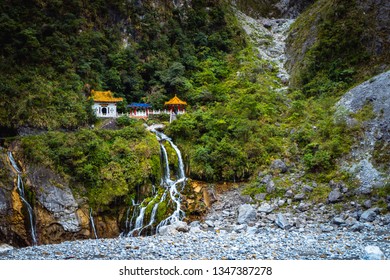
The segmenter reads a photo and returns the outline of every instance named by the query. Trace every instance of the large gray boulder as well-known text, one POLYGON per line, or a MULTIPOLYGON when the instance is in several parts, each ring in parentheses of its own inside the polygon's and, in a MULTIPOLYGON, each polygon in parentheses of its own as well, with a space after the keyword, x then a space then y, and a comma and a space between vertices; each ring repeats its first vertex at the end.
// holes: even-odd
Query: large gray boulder
POLYGON ((256 211, 254 207, 248 204, 244 204, 240 206, 238 210, 238 217, 237 221, 239 224, 243 224, 247 223, 256 219, 256 211))
POLYGON ((281 172, 282 173, 288 172, 287 171, 288 169, 285 163, 280 159, 277 159, 272 162, 270 167, 272 170, 276 170, 281 172))
POLYGON ((342 198, 342 194, 338 188, 337 188, 333 190, 329 193, 328 198, 328 202, 330 203, 334 203, 339 202, 342 198))
POLYGON ((369 209, 365 211, 364 211, 361 216, 360 219, 361 221, 366 222, 373 222, 375 219, 377 215, 375 209, 369 209))
POLYGON ((388 151, 390 140, 390 70, 372 78, 347 92, 339 101, 336 106, 335 122, 344 122, 350 126, 355 126, 359 123, 365 134, 356 141, 357 145, 350 153, 349 160, 345 165, 345 169, 357 179, 360 183, 357 194, 369 194, 376 187, 382 187, 389 178, 389 172, 390 165, 386 162, 382 162, 388 155, 388 151), (364 119, 358 120, 354 119, 355 115, 363 110, 367 111, 367 115, 364 119))
POLYGON ((384 254, 379 247, 375 246, 366 246, 364 249, 364 253, 362 259, 367 260, 384 260, 385 258, 384 254))
POLYGON ((278 214, 275 221, 276 225, 278 225, 280 228, 285 229, 285 230, 290 228, 291 226, 291 225, 282 213, 278 213, 278 214))

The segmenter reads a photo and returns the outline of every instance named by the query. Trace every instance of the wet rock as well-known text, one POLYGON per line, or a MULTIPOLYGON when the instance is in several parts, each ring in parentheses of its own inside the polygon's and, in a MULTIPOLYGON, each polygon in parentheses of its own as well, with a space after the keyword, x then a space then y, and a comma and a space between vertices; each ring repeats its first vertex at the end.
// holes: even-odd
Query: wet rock
POLYGON ((291 225, 288 221, 283 214, 279 213, 278 214, 276 217, 275 223, 281 228, 285 230, 291 228, 291 225))
POLYGON ((375 219, 377 215, 375 209, 369 209, 365 211, 361 214, 360 219, 361 221, 366 222, 373 222, 375 219))
POLYGON ((277 160, 274 160, 271 164, 270 168, 273 170, 279 171, 279 172, 283 173, 287 172, 288 169, 285 163, 280 159, 275 159, 277 160))
POLYGON ((245 205, 241 205, 238 210, 238 215, 237 222, 240 224, 249 223, 247 222, 252 221, 256 219, 256 211, 253 206, 252 206, 248 204, 243 204, 245 205))
POLYGON ((328 196, 328 202, 331 203, 335 203, 341 201, 343 195, 342 194, 338 188, 336 188, 330 192, 328 196))
POLYGON ((375 246, 366 246, 364 249, 364 254, 362 258, 362 259, 367 260, 384 260, 385 258, 384 254, 379 247, 375 246))

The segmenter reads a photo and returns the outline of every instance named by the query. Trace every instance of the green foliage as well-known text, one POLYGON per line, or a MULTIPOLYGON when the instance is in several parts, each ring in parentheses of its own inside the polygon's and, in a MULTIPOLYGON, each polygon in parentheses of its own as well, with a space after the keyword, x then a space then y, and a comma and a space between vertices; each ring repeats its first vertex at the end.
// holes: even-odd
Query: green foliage
MULTIPOLYGON (((26 3, 19 1, 1 1, 0 6, 0 84, 0 121, 3 126, 11 127, 28 126, 53 130, 61 128, 71 129, 86 125, 95 121, 87 99, 81 94, 83 87, 87 84, 94 90, 108 89, 125 98, 126 102, 148 100, 157 110, 175 93, 180 94, 181 98, 191 101, 197 74, 205 72, 209 64, 202 61, 211 61, 225 63, 227 57, 237 46, 237 42, 242 40, 239 29, 229 7, 225 1, 195 1, 187 8, 176 9, 172 2, 138 1, 62 1, 49 1, 43 0, 26 3)), ((216 78, 225 74, 213 72, 216 78)))
POLYGON ((139 123, 120 130, 113 131, 83 130, 73 133, 51 132, 37 136, 24 137, 21 142, 25 157, 30 162, 37 164, 42 164, 58 172, 73 183, 69 184, 73 187, 82 186, 86 189, 90 204, 103 209, 119 199, 124 199, 128 196, 134 195, 137 187, 153 184, 160 181, 159 157, 159 145, 154 135, 145 132, 144 128, 139 123))
POLYGON ((288 39, 291 51, 298 54, 303 53, 300 60, 291 66, 292 70, 292 84, 298 88, 302 87, 303 92, 306 96, 337 95, 343 92, 357 82, 362 81, 375 74, 378 68, 383 66, 388 60, 386 53, 376 54, 371 45, 367 43, 372 37, 384 35, 376 33, 373 17, 375 8, 369 12, 365 11, 360 1, 340 0, 335 1, 325 0, 319 0, 296 20, 290 33, 295 34, 288 39))
POLYGON ((274 74, 265 63, 254 56, 252 50, 244 50, 224 63, 209 60, 203 61, 210 66, 196 76, 195 84, 200 86, 195 94, 198 106, 193 112, 182 116, 168 127, 167 131, 181 147, 192 177, 203 180, 222 181, 232 181, 248 179, 256 169, 269 163, 272 157, 277 157, 285 153, 285 134, 281 127, 276 125, 285 107, 282 95, 274 89, 280 87, 274 74), (246 62, 240 64, 240 60, 246 62), (257 73, 252 71, 258 69, 257 73))

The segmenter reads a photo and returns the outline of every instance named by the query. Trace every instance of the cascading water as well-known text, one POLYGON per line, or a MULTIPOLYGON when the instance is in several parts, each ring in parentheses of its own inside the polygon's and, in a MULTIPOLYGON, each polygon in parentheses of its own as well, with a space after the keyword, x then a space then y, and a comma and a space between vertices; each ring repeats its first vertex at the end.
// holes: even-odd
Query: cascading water
POLYGON ((164 134, 155 130, 151 130, 156 136, 160 143, 163 174, 160 187, 164 189, 162 194, 157 192, 152 200, 145 206, 141 202, 140 204, 139 213, 134 226, 127 235, 130 236, 139 235, 148 228, 152 228, 156 218, 159 204, 167 199, 167 195, 169 192, 169 197, 174 206, 174 210, 171 215, 159 223, 156 229, 157 233, 161 227, 166 225, 173 224, 178 221, 182 220, 185 214, 181 209, 181 195, 177 186, 179 186, 180 191, 184 188, 186 177, 185 179, 184 165, 180 151, 170 138, 164 134), (168 153, 162 141, 167 141, 175 151, 178 159, 178 169, 175 181, 171 179, 171 173, 169 167, 168 153), (149 222, 143 227, 145 212, 149 205, 154 204, 151 213, 149 222), (162 197, 158 200, 159 194, 162 197))
POLYGON ((31 206, 25 197, 25 193, 23 181, 21 177, 21 171, 17 165, 15 160, 12 154, 9 150, 8 155, 8 157, 11 164, 14 169, 17 173, 17 188, 21 199, 27 210, 27 211, 29 218, 30 228, 32 243, 33 245, 37 245, 37 238, 35 220, 35 216, 33 210, 31 206))
POLYGON ((90 210, 89 214, 91 226, 96 240, 97 238, 98 240, 98 237, 94 221, 92 213, 92 208, 90 208, 90 210))

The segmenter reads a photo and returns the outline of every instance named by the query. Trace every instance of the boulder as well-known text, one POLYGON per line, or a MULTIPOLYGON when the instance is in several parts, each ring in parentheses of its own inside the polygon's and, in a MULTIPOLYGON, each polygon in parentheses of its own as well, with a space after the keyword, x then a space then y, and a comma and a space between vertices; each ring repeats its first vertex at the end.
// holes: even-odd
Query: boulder
POLYGON ((293 191, 289 189, 289 190, 286 191, 285 196, 285 197, 292 198, 294 195, 293 191))
POLYGON ((276 225, 277 225, 281 228, 285 230, 291 228, 291 224, 288 221, 283 214, 279 213, 278 214, 275 221, 276 225))
POLYGON ((334 217, 333 222, 334 224, 338 225, 342 225, 346 223, 345 220, 339 217, 334 217))
POLYGON ((297 209, 302 212, 306 211, 310 208, 310 204, 308 203, 301 202, 298 206, 297 209))
POLYGON ((15 248, 7 244, 0 244, 0 254, 7 252, 14 249, 15 248))
POLYGON ((375 246, 366 246, 364 249, 364 253, 362 259, 367 260, 385 260, 385 258, 384 254, 379 247, 375 246))
POLYGON ((277 159, 272 162, 270 167, 272 170, 276 170, 282 173, 288 172, 287 171, 288 169, 285 163, 280 159, 277 159))
POLYGON ((334 230, 335 229, 331 226, 329 225, 321 225, 320 227, 321 231, 327 233, 325 232, 330 232, 334 230))
POLYGON ((357 222, 353 224, 350 229, 351 229, 351 231, 359 232, 364 229, 364 225, 362 223, 358 222, 357 222))
POLYGON ((158 231, 159 235, 167 236, 176 235, 178 232, 175 227, 174 225, 168 225, 166 226, 161 226, 158 231))
POLYGON ((271 179, 266 185, 266 189, 267 193, 273 193, 275 190, 276 189, 275 184, 271 179))
POLYGON ((239 232, 244 232, 248 227, 248 225, 246 224, 242 224, 235 226, 233 230, 236 232, 241 233, 239 232))
POLYGON ((377 215, 375 209, 369 209, 365 211, 361 214, 360 219, 361 221, 366 222, 373 222, 375 219, 377 215))
POLYGON ((265 202, 263 203, 262 203, 260 207, 259 206, 258 211, 263 213, 267 213, 267 214, 272 212, 274 209, 269 203, 265 202))
POLYGON ((182 221, 177 221, 174 225, 175 229, 179 232, 187 232, 191 229, 190 228, 186 222, 182 221))
POLYGON ((244 204, 240 206, 238 210, 238 217, 237 222, 240 224, 249 223, 247 222, 252 221, 256 219, 256 211, 253 206, 252 206, 248 204, 244 204))
POLYGON ((342 194, 338 188, 333 189, 329 194, 328 197, 328 202, 331 203, 335 203, 341 201, 343 195, 342 194))
POLYGON ((305 200, 305 194, 304 193, 300 193, 294 196, 294 200, 299 201, 303 200, 304 198, 305 200))

